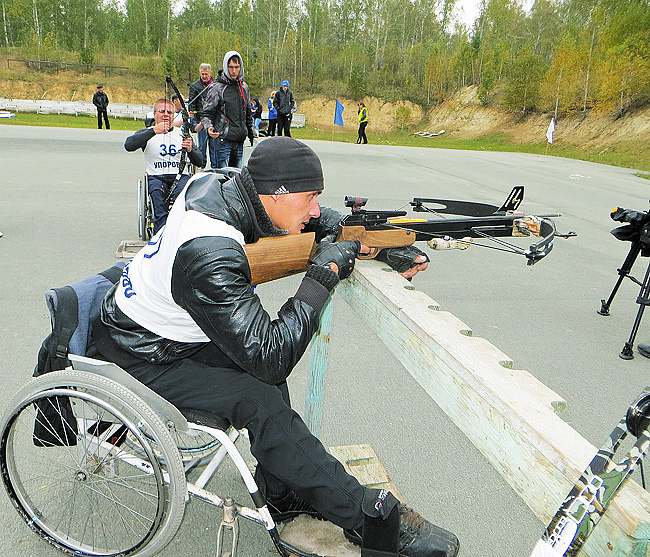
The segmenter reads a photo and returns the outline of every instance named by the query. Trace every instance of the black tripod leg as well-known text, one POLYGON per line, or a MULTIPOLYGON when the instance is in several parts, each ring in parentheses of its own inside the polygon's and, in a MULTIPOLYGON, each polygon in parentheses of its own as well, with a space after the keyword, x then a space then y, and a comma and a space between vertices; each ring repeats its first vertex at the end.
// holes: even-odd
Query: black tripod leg
POLYGON ((619 276, 615 285, 608 299, 606 300, 601 300, 601 309, 597 311, 597 313, 604 316, 610 316, 609 309, 611 304, 621 284, 625 277, 630 275, 630 272, 641 250, 641 241, 637 241, 632 243, 630 250, 621 267, 617 271, 619 276))
POLYGON ((619 356, 623 359, 628 360, 633 359, 633 344, 641 322, 645 308, 650 302, 648 296, 650 293, 650 265, 649 263, 640 291, 639 295, 636 301, 639 305, 639 309, 636 316, 629 340, 625 344, 619 356))

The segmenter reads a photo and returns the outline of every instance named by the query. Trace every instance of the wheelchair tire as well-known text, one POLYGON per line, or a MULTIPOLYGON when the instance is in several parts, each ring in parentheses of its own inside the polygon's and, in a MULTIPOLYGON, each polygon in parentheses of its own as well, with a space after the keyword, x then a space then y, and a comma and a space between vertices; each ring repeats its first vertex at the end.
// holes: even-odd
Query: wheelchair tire
POLYGON ((15 507, 28 526, 49 543, 68 555, 81 556, 151 556, 162 550, 174 537, 183 518, 187 486, 181 459, 168 429, 150 407, 133 393, 107 378, 87 372, 65 370, 46 374, 31 381, 15 395, 1 422, 0 436, 0 469, 4 485, 15 507), (56 435, 54 420, 48 419, 44 408, 60 409, 62 397, 67 397, 76 418, 75 428, 61 415, 59 425, 69 432, 60 439, 69 443, 42 442, 34 437, 35 419, 56 435), (123 441, 127 435, 140 444, 141 455, 135 455, 123 441), (156 440, 156 452, 152 448, 148 437, 156 440))

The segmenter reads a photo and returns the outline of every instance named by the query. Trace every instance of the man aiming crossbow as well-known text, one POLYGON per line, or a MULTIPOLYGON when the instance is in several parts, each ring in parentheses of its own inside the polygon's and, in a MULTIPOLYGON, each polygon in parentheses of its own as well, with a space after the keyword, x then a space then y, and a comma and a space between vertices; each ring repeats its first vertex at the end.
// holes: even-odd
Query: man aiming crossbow
MULTIPOLYGON (((305 351, 317 329, 322 308, 337 284, 351 274, 357 254, 369 251, 356 241, 333 242, 342 215, 317 203, 324 186, 320 159, 307 145, 289 137, 266 138, 255 148, 242 172, 222 185, 214 174, 200 174, 191 179, 171 209, 165 228, 126 266, 121 281, 105 296, 100 319, 92 329, 98 350, 106 359, 113 361, 182 410, 188 409, 228 420, 234 427, 248 429, 252 453, 258 461, 255 477, 275 521, 281 523, 303 513, 330 521, 344 529, 347 537, 373 554, 416 557, 456 557, 459 545, 455 535, 431 523, 399 501, 388 491, 363 487, 323 446, 291 407, 286 380, 305 351), (276 319, 272 319, 251 287, 251 270, 244 246, 262 238, 295 235, 314 231, 318 244, 296 293, 282 306, 276 319)), ((411 246, 382 250, 384 260, 408 278, 426 268, 428 259, 419 249, 411 246)))

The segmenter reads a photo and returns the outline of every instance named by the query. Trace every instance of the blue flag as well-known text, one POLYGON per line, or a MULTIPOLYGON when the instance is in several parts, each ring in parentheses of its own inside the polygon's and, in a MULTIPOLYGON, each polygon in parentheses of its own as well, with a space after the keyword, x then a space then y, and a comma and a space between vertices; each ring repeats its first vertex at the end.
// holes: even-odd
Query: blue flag
POLYGON ((337 99, 336 100, 335 115, 334 119, 334 123, 335 125, 344 126, 343 118, 342 113, 343 115, 344 108, 343 104, 337 99))

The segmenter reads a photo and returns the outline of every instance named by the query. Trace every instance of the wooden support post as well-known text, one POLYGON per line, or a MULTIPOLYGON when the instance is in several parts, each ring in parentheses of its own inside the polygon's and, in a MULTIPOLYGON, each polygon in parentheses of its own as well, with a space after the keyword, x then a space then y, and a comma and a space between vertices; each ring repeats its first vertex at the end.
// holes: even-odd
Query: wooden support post
POLYGON ((319 328, 311 342, 309 356, 309 368, 307 388, 305 402, 305 422, 313 435, 319 437, 321 432, 323 404, 323 393, 328 362, 328 355, 332 317, 332 297, 330 297, 322 310, 319 328))
MULTIPOLYGON (((557 415, 567 405, 558 395, 526 371, 512 369, 513 363, 508 357, 484 339, 472 337, 470 328, 450 313, 439 310, 439 305, 424 293, 412 290, 412 286, 395 272, 387 273, 380 262, 359 261, 350 280, 342 281, 336 290, 371 328, 438 405, 446 413, 541 520, 540 534, 596 452, 595 448, 557 415)), ((646 556, 650 542, 650 494, 633 481, 629 481, 613 501, 584 547, 582 556, 646 556)), ((531 552, 537 540, 530 540, 531 552)))

